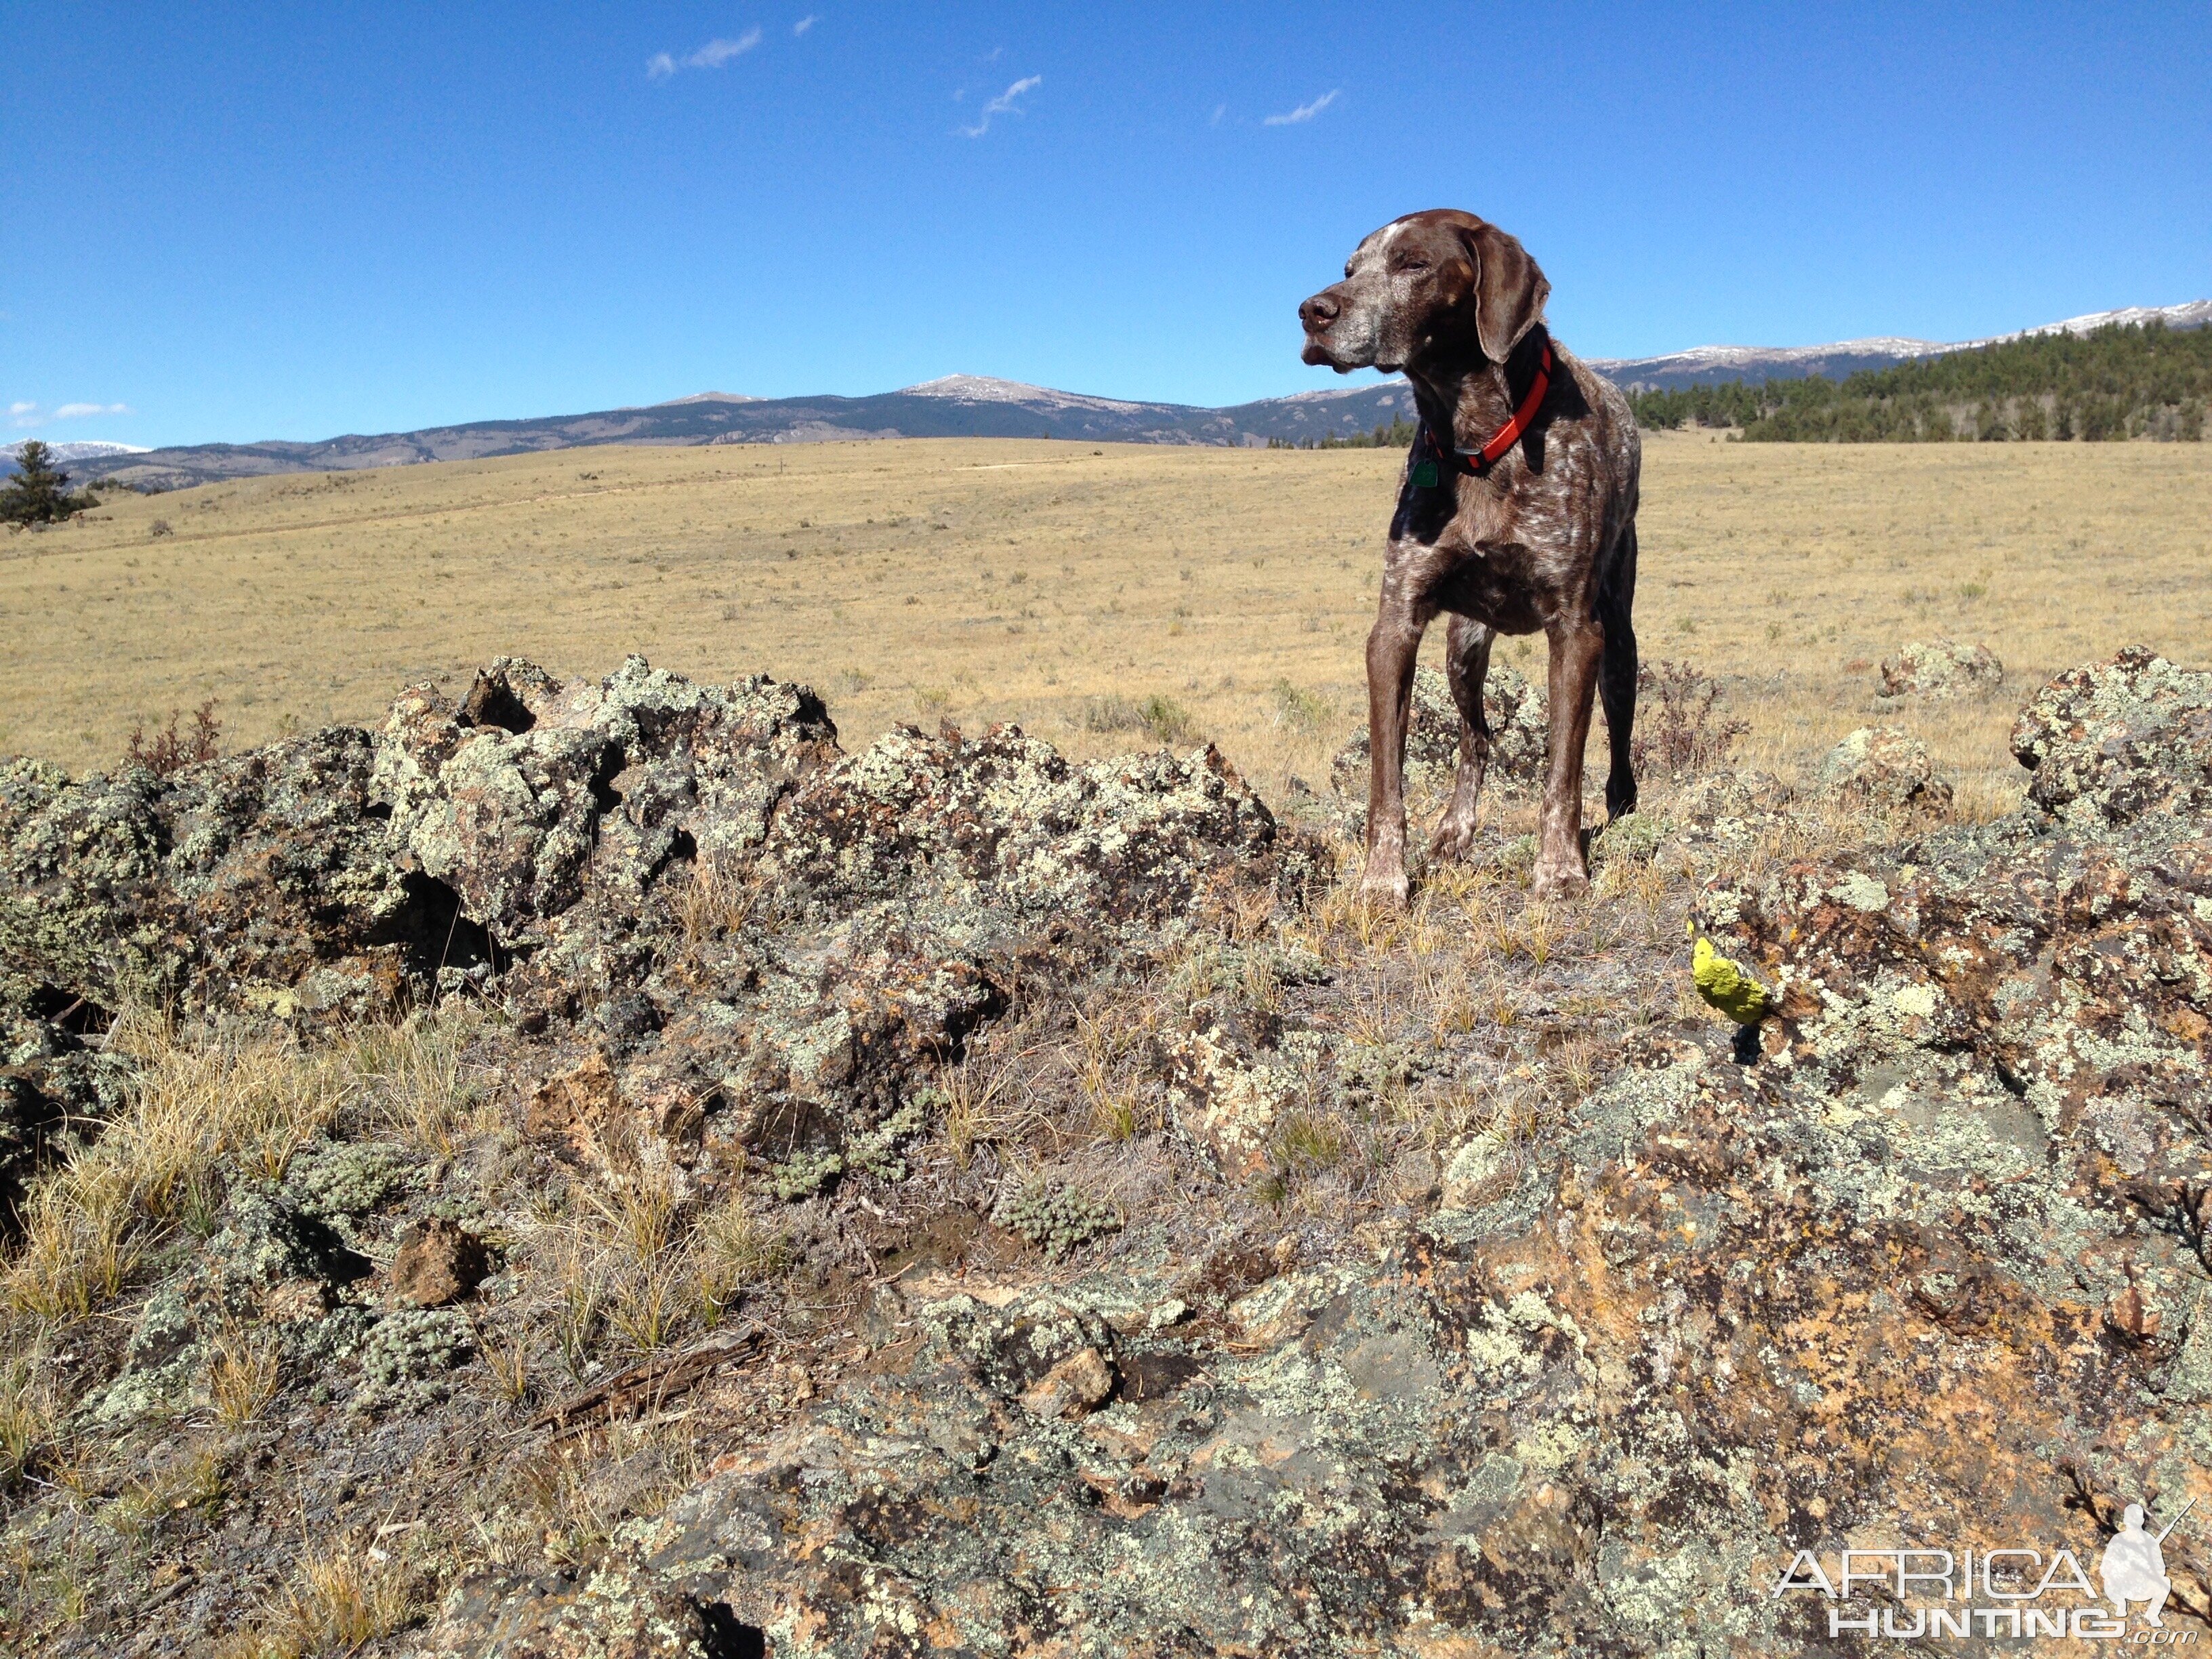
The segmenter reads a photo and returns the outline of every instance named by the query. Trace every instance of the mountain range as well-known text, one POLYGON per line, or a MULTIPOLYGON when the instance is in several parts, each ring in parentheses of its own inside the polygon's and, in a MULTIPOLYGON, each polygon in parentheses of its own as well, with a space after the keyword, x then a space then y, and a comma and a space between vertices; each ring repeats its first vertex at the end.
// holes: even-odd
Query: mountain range
MULTIPOLYGON (((1413 415, 1410 392, 1402 380, 1371 381, 1218 408, 1107 398, 958 374, 883 394, 765 398, 721 392, 705 392, 655 404, 568 416, 471 422, 393 434, 135 450, 110 443, 54 446, 76 477, 161 490, 267 474, 336 471, 520 453, 613 443, 690 446, 912 437, 988 436, 1234 447, 1352 435, 1413 415)), ((1636 360, 1592 360, 1592 366, 1630 390, 1675 389, 1696 384, 1848 373, 2033 335, 2154 321, 2181 329, 2212 323, 2212 300, 2095 313, 1981 340, 1953 343, 1886 337, 1792 348, 1711 346, 1636 360)))

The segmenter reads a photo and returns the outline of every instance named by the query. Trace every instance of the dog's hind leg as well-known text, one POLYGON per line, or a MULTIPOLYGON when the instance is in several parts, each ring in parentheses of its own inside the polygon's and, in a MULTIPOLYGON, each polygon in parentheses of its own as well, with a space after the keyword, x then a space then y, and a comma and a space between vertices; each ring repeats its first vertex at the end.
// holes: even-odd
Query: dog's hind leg
POLYGON ((1604 645, 1600 673, 1600 693, 1608 730, 1610 763, 1606 791, 1608 822, 1635 810, 1638 791, 1632 763, 1632 731, 1639 672, 1638 649, 1632 618, 1637 560, 1636 532, 1632 520, 1623 532, 1612 568, 1597 597, 1598 615, 1604 629, 1604 645))
POLYGON ((1483 691, 1495 630, 1467 617, 1454 616, 1449 623, 1447 676, 1460 716, 1458 761, 1453 794, 1433 836, 1430 850, 1432 858, 1457 860, 1471 853, 1477 826, 1477 806, 1491 751, 1492 735, 1483 712, 1483 691))
POLYGON ((1549 629, 1548 707, 1547 774, 1540 812, 1538 851, 1531 884, 1532 896, 1539 900, 1577 897, 1588 890, 1588 875, 1581 840, 1583 762, 1605 644, 1603 626, 1593 617, 1558 618, 1549 629))

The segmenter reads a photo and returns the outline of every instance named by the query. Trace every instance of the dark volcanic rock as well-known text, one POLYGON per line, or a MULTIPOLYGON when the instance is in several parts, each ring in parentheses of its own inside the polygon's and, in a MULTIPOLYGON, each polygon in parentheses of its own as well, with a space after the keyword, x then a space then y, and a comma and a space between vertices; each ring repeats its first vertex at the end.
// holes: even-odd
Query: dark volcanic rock
POLYGON ((0 761, 0 1000, 21 1006, 61 996, 112 1010, 126 1000, 174 1000, 185 1010, 234 1007, 276 1014, 365 1012, 386 1006, 433 970, 455 924, 453 896, 412 861, 369 788, 375 746, 365 732, 335 727, 160 778, 141 767, 77 781, 41 762, 0 761))
MULTIPOLYGON (((574 1040, 570 1065, 599 1066, 606 1085, 580 1115, 544 1090, 549 1127, 583 1154, 635 1131, 685 1145, 732 1139, 794 1165, 794 1190, 834 1178, 850 1159, 879 1163, 921 1125, 921 1081, 1022 986, 1043 993, 1161 940, 1163 930, 1233 890, 1310 881, 1318 866, 1217 753, 1135 755, 1079 767, 1011 726, 974 738, 902 730, 848 757, 812 692, 763 677, 704 687, 632 658, 604 681, 563 681, 515 659, 491 664, 457 704, 428 684, 405 691, 377 734, 337 728, 161 778, 142 769, 76 781, 36 762, 7 762, 0 782, 0 1008, 174 995, 185 1007, 289 1018, 348 1016, 472 987, 501 996, 527 1033, 574 1040)), ((34 1141, 46 1095, 30 1079, 9 1084, 8 1146, 34 1141)))
MULTIPOLYGON (((2052 683, 2022 718, 2019 744, 2039 773, 2030 804, 2011 819, 1710 890, 1704 924, 1778 993, 1759 1065, 1662 1033, 1583 1103, 1562 1142, 1449 1184, 1452 1203, 1363 1260, 1275 1273, 1201 1319, 1155 1323, 1140 1310, 1198 1291, 1168 1262, 1001 1298, 884 1292, 907 1343, 655 1520, 626 1528, 580 1585, 515 1577, 479 1581, 427 1636, 429 1652, 489 1654, 514 1630, 544 1633, 544 1652, 660 1652, 626 1636, 643 1607, 718 1607, 783 1654, 1692 1654, 1863 1650, 1829 1638, 1823 1598, 1769 1593, 1796 1552, 1893 1547, 2067 1549, 2090 1564, 2130 1501, 2166 1517, 2212 1492, 2212 1278, 2197 1249, 2212 1160, 2212 844, 2203 817, 2212 678, 2135 653, 2052 683)), ((2169 1544, 2172 1622, 2212 1591, 2191 1548, 2169 1544)), ((1895 1604, 1862 1591, 1850 1615, 1895 1604)))
MULTIPOLYGON (((1757 1064, 1735 1064, 1724 1035, 1656 1020, 1594 1079, 1560 1130, 1437 1149, 1441 1208, 1384 1212, 1328 1257, 1306 1253, 1291 1213, 1194 1261, 1133 1206, 1120 1231, 1064 1172, 1033 1194, 1029 1265, 870 1279, 875 1349, 771 1436, 739 1446, 664 1513, 620 1523, 584 1562, 476 1577, 399 1644, 426 1655, 627 1656, 1760 1654, 1873 1650, 1828 1633, 1824 1598, 1771 1593, 1796 1551, 2027 1547, 2091 1564, 2130 1502, 2166 1519, 2212 1492, 2212 677, 2132 652, 2044 687, 2014 730, 2030 798, 2010 818, 1790 865, 1734 855, 1788 813, 1787 792, 1755 778, 1699 787, 1700 828, 1664 843, 1726 870, 1698 900, 1702 927, 1773 992, 1757 1064), (1081 1222, 1085 1278, 1051 1243, 1081 1222)), ((248 1010, 359 960, 427 989, 440 963, 371 927, 378 871, 449 894, 484 934, 481 969, 444 978, 504 1000, 544 1070, 518 1079, 543 1155, 616 1165, 648 1138, 677 1165, 730 1158, 787 1199, 861 1170, 890 1182, 942 1104, 940 1070, 984 1021, 1143 969, 1199 915, 1312 878, 1311 859, 1211 751, 1074 765, 1017 731, 900 732, 843 757, 811 695, 768 681, 702 689, 633 663, 604 683, 568 683, 497 664, 458 705, 410 693, 380 737, 332 732, 173 779, 69 781, 21 765, 6 775, 6 964, 54 1089, 79 1086, 56 1024, 106 958, 45 928, 39 894, 117 930, 210 1006, 248 1010), (256 783, 343 754, 313 850, 256 783), (261 893, 270 924, 198 939, 182 928, 261 893), (184 857, 195 811, 225 829, 184 857)), ((232 1192, 204 1261, 142 1308, 103 1421, 186 1399, 226 1322, 256 1321, 295 1365, 351 1355, 351 1419, 390 1423, 456 1393, 473 1334, 456 1309, 369 1310, 349 1228, 423 1176, 313 1151, 285 1187, 232 1192)), ((1149 1027, 1163 1103, 1231 1178, 1325 1058, 1310 1024, 1238 1000, 1251 951, 1277 951, 1276 988, 1311 983, 1281 937, 1239 943, 1188 1011, 1149 1027)), ((2212 1613, 2212 1568, 2175 1533, 2169 1625, 2212 1613)), ((1371 1049, 1375 1110, 1420 1056, 1371 1049)), ((1910 1610, 1862 1590, 1850 1613, 1910 1610)))

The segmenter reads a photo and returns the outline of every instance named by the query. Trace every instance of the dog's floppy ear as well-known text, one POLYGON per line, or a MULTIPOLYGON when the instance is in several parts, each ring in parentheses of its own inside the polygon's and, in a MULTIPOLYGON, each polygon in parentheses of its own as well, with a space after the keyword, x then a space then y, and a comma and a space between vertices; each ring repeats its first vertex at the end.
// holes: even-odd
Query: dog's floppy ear
POLYGON ((1476 269, 1475 318, 1478 340, 1484 355, 1493 362, 1504 362, 1517 343, 1541 317, 1551 285, 1517 239, 1486 222, 1459 232, 1476 269))

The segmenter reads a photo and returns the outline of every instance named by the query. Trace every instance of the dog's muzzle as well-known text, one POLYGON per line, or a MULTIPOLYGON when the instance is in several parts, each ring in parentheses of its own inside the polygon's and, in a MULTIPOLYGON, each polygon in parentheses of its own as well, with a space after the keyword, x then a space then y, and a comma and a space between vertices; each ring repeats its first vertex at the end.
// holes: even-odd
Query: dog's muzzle
POLYGON ((1306 299, 1298 308, 1298 314, 1307 338, 1301 359, 1310 365, 1334 366, 1335 361, 1324 337, 1342 313, 1341 301, 1327 290, 1306 299))

